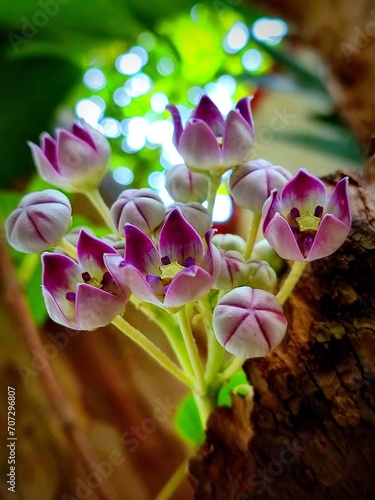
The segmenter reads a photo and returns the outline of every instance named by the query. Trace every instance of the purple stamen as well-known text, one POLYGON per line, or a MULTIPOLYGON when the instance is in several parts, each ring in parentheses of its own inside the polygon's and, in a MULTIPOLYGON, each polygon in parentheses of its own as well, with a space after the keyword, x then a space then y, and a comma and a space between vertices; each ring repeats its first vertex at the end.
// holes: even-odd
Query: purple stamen
POLYGON ((83 272, 82 274, 82 278, 86 284, 87 283, 91 280, 91 277, 89 273, 87 272, 83 272))
POLYGON ((313 243, 314 239, 311 235, 306 235, 303 240, 302 249, 304 256, 307 257, 308 253, 309 253, 313 243))
POLYGON ((295 207, 291 209, 290 214, 291 219, 294 220, 297 218, 295 217, 300 217, 300 211, 295 207))
POLYGON ((184 267, 188 267, 196 265, 195 264, 195 258, 193 257, 188 257, 183 264, 184 267))
POLYGON ((75 303, 76 295, 76 293, 74 292, 67 292, 66 294, 66 298, 69 302, 74 303, 75 303))
POLYGON ((112 283, 113 280, 112 277, 108 271, 106 271, 103 276, 103 278, 101 282, 101 286, 102 284, 104 288, 108 286, 112 283))
POLYGON ((315 209, 314 216, 317 217, 321 218, 323 214, 323 207, 321 206, 317 206, 315 209))
POLYGON ((159 276, 151 274, 147 274, 146 276, 146 280, 150 285, 152 287, 157 285, 160 283, 161 279, 159 276))
POLYGON ((165 256, 161 258, 162 265, 167 265, 171 264, 170 258, 167 256, 165 256))
POLYGON ((119 267, 124 267, 126 265, 126 261, 124 260, 123 260, 119 263, 119 267))

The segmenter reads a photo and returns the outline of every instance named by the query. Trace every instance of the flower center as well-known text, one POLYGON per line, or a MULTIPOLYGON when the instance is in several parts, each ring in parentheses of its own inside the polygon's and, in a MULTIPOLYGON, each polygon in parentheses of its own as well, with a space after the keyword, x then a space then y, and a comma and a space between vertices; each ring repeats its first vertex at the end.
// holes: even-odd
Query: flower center
MULTIPOLYGON (((107 270, 103 275, 101 283, 97 278, 93 277, 87 272, 82 272, 82 278, 85 283, 95 287, 96 288, 101 289, 112 294, 119 296, 119 291, 113 279, 107 270)), ((66 293, 66 299, 70 302, 74 304, 76 299, 76 293, 71 291, 66 293)))
POLYGON ((161 281, 164 286, 169 285, 172 280, 180 271, 184 269, 184 266, 182 266, 176 261, 174 261, 168 264, 164 265, 163 264, 160 268, 161 273, 160 277, 161 281))
POLYGON ((302 232, 313 231, 317 231, 321 218, 311 214, 307 211, 306 213, 301 216, 295 218, 296 223, 297 222, 299 230, 302 232))
POLYGON ((300 212, 296 207, 292 208, 287 217, 288 221, 295 236, 300 249, 305 258, 306 258, 312 246, 321 221, 324 210, 322 206, 317 206, 312 214, 308 211, 301 215, 300 212))

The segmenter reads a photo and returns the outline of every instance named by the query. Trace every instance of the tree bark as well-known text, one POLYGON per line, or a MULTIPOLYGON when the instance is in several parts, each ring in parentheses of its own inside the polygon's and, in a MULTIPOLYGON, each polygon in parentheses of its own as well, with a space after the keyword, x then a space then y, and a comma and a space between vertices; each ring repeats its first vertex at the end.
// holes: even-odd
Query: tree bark
MULTIPOLYGON (((261 499, 366 499, 375 496, 375 480, 373 472, 375 461, 375 384, 375 224, 375 186, 366 170, 366 174, 350 174, 353 225, 348 240, 338 252, 327 258, 313 262, 307 269, 284 308, 289 324, 287 336, 280 347, 268 357, 246 361, 245 370, 254 388, 255 396, 253 404, 236 396, 234 409, 217 409, 209 421, 207 440, 191 464, 191 471, 196 480, 196 499, 251 499, 261 495, 261 499)), ((339 174, 326 180, 331 186, 343 176, 339 174)))
MULTIPOLYGON (((237 500, 262 499, 366 500, 375 497, 375 383, 375 156, 371 156, 363 172, 342 172, 323 179, 331 189, 344 175, 349 175, 353 218, 352 228, 346 243, 333 256, 310 263, 284 308, 288 321, 288 333, 281 346, 265 358, 249 360, 244 366, 255 393, 253 402, 235 395, 233 408, 219 408, 209 418, 206 442, 190 464, 197 499, 237 500)), ((263 4, 292 21, 292 34, 299 41, 313 46, 327 65, 328 85, 342 115, 367 152, 374 153, 375 107, 375 65, 370 62, 375 44, 375 10, 373 16, 373 34, 359 47, 353 36, 360 30, 370 34, 371 6, 370 2, 328 1, 287 2, 280 0, 265 0, 263 4), (343 42, 351 43, 354 48, 349 61, 343 42)))

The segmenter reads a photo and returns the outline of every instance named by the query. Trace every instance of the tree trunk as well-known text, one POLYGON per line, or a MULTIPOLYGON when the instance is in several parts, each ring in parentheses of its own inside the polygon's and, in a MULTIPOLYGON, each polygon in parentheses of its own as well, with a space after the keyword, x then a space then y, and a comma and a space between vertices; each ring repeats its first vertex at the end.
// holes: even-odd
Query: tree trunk
MULTIPOLYGON (((196 499, 240 500, 261 499, 367 500, 375 497, 375 258, 375 155, 368 162, 363 172, 345 172, 323 179, 331 189, 343 175, 349 175, 353 221, 351 232, 345 244, 333 256, 310 263, 284 308, 289 324, 287 336, 280 347, 268 357, 246 361, 245 370, 256 394, 252 402, 235 395, 233 408, 219 408, 210 416, 206 442, 191 462, 190 470, 195 482, 196 499)), ((326 63, 330 74, 329 87, 343 115, 366 151, 374 152, 372 136, 375 129, 375 64, 368 64, 375 44, 375 9, 372 26, 373 36, 367 35, 368 43, 359 48, 354 36, 360 30, 370 34, 371 9, 369 2, 329 1, 286 2, 281 0, 265 0, 264 5, 293 20, 296 39, 315 46, 326 63), (351 61, 341 44, 345 42, 352 43, 351 61)))

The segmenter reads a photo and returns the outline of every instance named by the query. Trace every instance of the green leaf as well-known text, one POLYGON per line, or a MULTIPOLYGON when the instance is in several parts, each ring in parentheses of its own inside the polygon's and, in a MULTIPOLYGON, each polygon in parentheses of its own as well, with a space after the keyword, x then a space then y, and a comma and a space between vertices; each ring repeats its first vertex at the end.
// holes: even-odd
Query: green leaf
POLYGON ((311 149, 320 151, 341 158, 351 161, 358 167, 363 167, 363 154, 358 144, 353 137, 343 130, 340 137, 334 138, 330 138, 319 136, 314 136, 309 134, 289 133, 280 133, 279 137, 280 140, 298 144, 311 149))
POLYGON ((183 399, 175 415, 175 424, 177 431, 181 437, 191 444, 198 446, 204 442, 205 433, 203 428, 194 396, 191 394, 183 399))
POLYGON ((308 89, 317 91, 327 95, 327 91, 322 81, 311 71, 294 57, 286 53, 285 50, 281 51, 273 46, 259 40, 255 39, 253 40, 258 44, 260 48, 270 55, 274 60, 280 64, 300 81, 306 91, 308 89))
POLYGON ((248 385, 247 377, 244 371, 240 370, 233 375, 226 384, 221 387, 218 393, 217 401, 219 406, 227 406, 231 407, 232 405, 231 393, 234 391, 237 386, 248 385))

